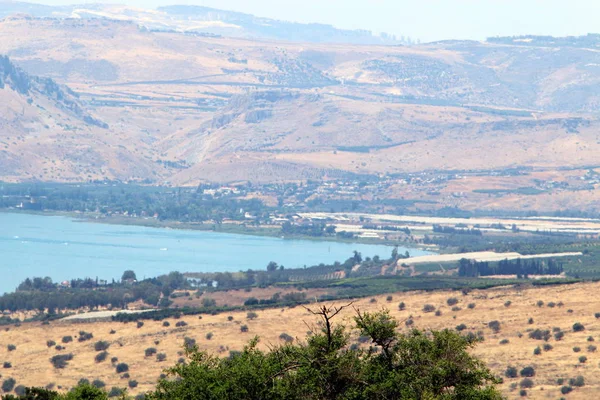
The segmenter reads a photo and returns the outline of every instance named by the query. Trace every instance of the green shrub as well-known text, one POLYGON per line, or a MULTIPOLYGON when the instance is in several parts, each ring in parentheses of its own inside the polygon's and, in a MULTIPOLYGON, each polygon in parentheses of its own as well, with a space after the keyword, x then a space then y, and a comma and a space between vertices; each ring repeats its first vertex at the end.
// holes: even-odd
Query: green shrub
POLYGON ((82 331, 80 331, 79 334, 78 341, 81 342, 87 341, 92 339, 93 338, 93 334, 88 332, 82 331))
POLYGON ((460 332, 468 328, 467 327, 464 323, 459 325, 455 327, 455 329, 460 332))
POLYGON ((63 344, 69 343, 73 341, 73 337, 71 336, 63 336, 62 340, 61 340, 63 344))
POLYGON ((488 327, 494 331, 494 333, 498 333, 500 330, 500 322, 496 320, 495 320, 488 322, 488 327))
POLYGON ((153 356, 157 353, 157 349, 153 347, 151 347, 146 349, 145 349, 144 353, 145 357, 149 357, 153 356))
POLYGON ((196 340, 192 338, 188 337, 185 337, 184 340, 184 347, 187 348, 191 348, 195 346, 196 344, 196 340))
POLYGON ((561 390, 561 394, 565 395, 570 393, 573 389, 572 387, 568 386, 562 386, 560 392, 561 390))
POLYGON ((124 373, 130 370, 128 364, 124 363, 120 363, 116 365, 116 373, 124 373))
POLYGON ((572 348, 573 352, 577 352, 576 353, 581 351, 581 348, 577 346, 576 346, 572 348))
POLYGON ((57 344, 56 343, 54 340, 48 340, 46 343, 46 344, 48 348, 53 347, 57 344))
POLYGON ((249 331, 249 329, 247 325, 241 325, 240 328, 241 332, 244 332, 245 333, 249 331))
POLYGON ((129 380, 128 384, 129 388, 133 389, 137 387, 138 386, 138 382, 135 380, 129 380))
POLYGON ((518 373, 517 368, 516 368, 512 366, 508 366, 506 370, 504 375, 508 378, 514 378, 518 377, 518 373))
POLYGON ((70 354, 61 354, 53 356, 50 360, 53 366, 57 369, 63 369, 68 365, 68 361, 71 361, 73 358, 73 354, 69 353, 70 354))
POLYGON ((580 332, 585 330, 585 329, 584 325, 578 322, 574 324, 572 328, 574 332, 580 332))
POLYGON ((427 313, 435 311, 435 307, 433 305, 429 304, 425 304, 423 307, 423 312, 427 313))
POLYGON ((99 379, 95 379, 92 383, 92 387, 93 386, 97 388, 104 388, 106 386, 104 382, 103 381, 99 379))
POLYGON ((251 312, 253 311, 247 313, 247 319, 252 320, 257 318, 258 316, 259 315, 255 312, 251 312))
POLYGON ((548 351, 552 350, 553 348, 553 346, 547 343, 546 342, 543 346, 543 350, 547 352, 548 351))
POLYGON ((406 306, 404 302, 400 302, 398 307, 400 311, 401 311, 405 310, 406 306))
POLYGON ((23 385, 19 385, 14 388, 14 391, 16 395, 21 397, 25 396, 25 395, 27 391, 26 387, 23 385))
POLYGON ((124 391, 121 389, 116 387, 112 387, 110 391, 108 393, 108 397, 110 398, 114 397, 118 397, 122 395, 124 391))
POLYGON ((533 352, 534 355, 540 355, 542 352, 542 350, 539 346, 535 348, 533 352))
POLYGON ((535 369, 531 366, 527 366, 520 371, 520 376, 523 377, 534 377, 535 375, 535 369))
POLYGON ((286 333, 281 333, 279 336, 280 339, 287 343, 291 343, 294 340, 292 336, 286 333))
POLYGON ((586 363, 587 361, 587 357, 585 356, 580 356, 579 359, 578 359, 580 363, 586 363))
POLYGON ((1 387, 3 392, 7 393, 12 392, 16 384, 16 380, 13 378, 6 378, 8 379, 4 380, 1 387))
POLYGON ((166 360, 167 359, 167 355, 164 353, 159 353, 156 355, 156 359, 158 362, 162 362, 166 360))
POLYGON ((569 385, 571 386, 578 387, 582 387, 585 385, 585 381, 583 376, 580 375, 575 378, 573 378, 569 379, 569 385))
POLYGON ((163 321, 162 326, 165 327, 169 327, 170 325, 171 324, 167 321, 163 321))
POLYGON ((534 386, 534 382, 530 379, 528 378, 526 378, 522 380, 521 381, 519 385, 521 388, 531 388, 534 386))
POLYGON ((99 363, 105 361, 108 355, 108 352, 104 351, 101 352, 97 354, 96 353, 95 359, 94 357, 96 363, 99 363))
POLYGON ((456 298, 454 297, 450 297, 452 298, 448 298, 446 302, 448 306, 453 306, 457 304, 458 304, 459 300, 456 298))
POLYGON ((110 346, 110 344, 106 341, 99 341, 95 343, 94 346, 95 351, 106 351, 110 346))

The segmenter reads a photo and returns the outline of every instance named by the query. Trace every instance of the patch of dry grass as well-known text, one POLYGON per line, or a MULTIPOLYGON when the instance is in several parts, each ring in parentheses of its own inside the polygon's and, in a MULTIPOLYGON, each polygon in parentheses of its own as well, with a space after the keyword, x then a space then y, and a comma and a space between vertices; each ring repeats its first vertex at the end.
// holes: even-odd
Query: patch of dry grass
MULTIPOLYGON (((408 293, 391 294, 393 300, 387 301, 387 295, 359 300, 354 305, 365 311, 389 308, 392 314, 402 322, 402 328, 407 329, 404 323, 411 315, 415 326, 421 329, 454 328, 462 323, 466 325, 465 333, 483 334, 485 340, 474 349, 474 354, 482 358, 499 376, 503 376, 508 365, 515 366, 519 370, 527 366, 535 367, 534 387, 528 390, 529 398, 558 398, 562 396, 556 380, 584 376, 586 384, 567 396, 571 399, 590 399, 600 388, 599 364, 600 353, 588 351, 588 346, 597 343, 588 341, 588 336, 600 341, 600 324, 593 314, 600 309, 600 299, 592 295, 600 289, 600 283, 581 284, 538 288, 499 288, 472 292, 464 296, 461 292, 408 293), (553 347, 534 356, 534 348, 543 346, 546 342, 530 338, 528 333, 536 329, 550 330, 552 336, 547 343, 553 347), (556 341, 551 330, 556 327, 565 333, 563 340, 556 341), (442 313, 423 312, 424 304, 430 304, 442 313), (578 321, 586 328, 581 332, 573 332, 572 326, 578 321), (487 324, 497 319, 501 328, 496 332, 487 324), (452 297, 458 298, 458 304, 450 306, 446 301, 452 297), (403 312, 397 308, 401 301, 407 305, 403 312), (581 355, 588 357, 585 363, 578 362, 581 355), (579 346, 582 350, 577 353, 572 350, 579 346), (460 311, 452 311, 452 307, 459 307, 460 311), (507 338, 508 344, 499 344, 507 338)), ((49 382, 65 388, 73 387, 80 378, 103 380, 108 386, 126 387, 129 379, 136 379, 140 385, 130 393, 152 390, 163 369, 175 363, 181 356, 184 337, 196 339, 201 349, 226 356, 232 350, 239 350, 253 335, 260 335, 263 348, 281 343, 280 334, 286 333, 296 338, 304 338, 307 331, 306 323, 314 323, 314 319, 302 306, 289 309, 270 309, 257 312, 258 318, 249 321, 245 312, 225 313, 213 316, 193 316, 167 320, 171 326, 163 327, 163 321, 146 321, 139 329, 135 322, 127 323, 106 322, 88 323, 67 323, 55 322, 49 325, 33 323, 0 331, 0 362, 9 361, 13 368, 1 370, 2 378, 15 377, 17 384, 45 386, 49 382), (73 353, 74 358, 64 370, 54 369, 49 360, 54 354, 73 353), (95 363, 94 343, 100 340, 109 341, 107 361, 95 363), (122 379, 111 362, 112 357, 128 364, 130 378, 122 379), (61 351, 46 347, 47 340, 53 340, 62 345, 61 338, 68 335, 74 336, 75 341, 63 345, 67 348, 61 351), (158 362, 155 355, 146 358, 143 351, 150 346, 167 355, 166 361, 158 362), (94 339, 79 343, 76 337, 81 330, 93 333, 94 339), (241 334, 240 327, 245 324, 249 327, 249 332, 241 334), (16 350, 9 352, 7 347, 10 343, 16 345, 16 350), (176 327, 177 321, 185 321, 188 326, 176 327), (211 331, 214 336, 209 340, 205 337, 211 331)), ((519 389, 511 390, 511 384, 519 384, 522 377, 511 379, 506 378, 501 390, 509 398, 519 398, 519 389)), ((348 309, 337 322, 351 322, 352 312, 348 309)))

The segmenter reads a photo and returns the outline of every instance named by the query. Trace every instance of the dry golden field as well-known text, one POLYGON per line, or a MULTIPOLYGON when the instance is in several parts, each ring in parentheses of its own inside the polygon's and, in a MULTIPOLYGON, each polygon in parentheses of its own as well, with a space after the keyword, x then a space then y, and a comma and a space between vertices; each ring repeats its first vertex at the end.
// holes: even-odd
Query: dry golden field
MULTIPOLYGON (((392 314, 402 322, 402 328, 406 329, 404 322, 412 315, 416 327, 423 329, 453 328, 463 323, 468 327, 464 332, 482 333, 486 339, 474 349, 474 353, 485 361, 500 377, 510 364, 520 370, 527 366, 535 367, 534 388, 528 390, 529 398, 560 398, 560 385, 556 384, 559 378, 567 380, 582 375, 586 384, 566 396, 570 399, 591 399, 600 388, 600 353, 591 351, 596 343, 588 338, 600 341, 600 324, 593 314, 600 309, 600 297, 595 295, 600 289, 600 282, 549 287, 521 289, 512 287, 475 291, 465 295, 459 292, 442 291, 431 293, 416 292, 391 294, 393 300, 387 301, 387 295, 356 301, 355 306, 366 312, 388 307, 392 314), (528 333, 534 329, 552 330, 556 326, 566 333, 559 342, 552 336, 548 342, 529 338, 528 333), (452 297, 458 298, 460 311, 452 311, 446 300, 452 297), (535 348, 547 343, 554 348, 539 355, 533 354, 535 348), (423 312, 424 304, 431 304, 441 311, 441 315, 423 312), (495 333, 487 326, 491 320, 498 320, 501 325, 499 333, 495 333), (584 332, 573 332, 572 325, 578 321, 585 326, 584 332), (397 308, 401 301, 407 305, 403 312, 397 308), (580 356, 588 357, 584 364, 579 361, 580 356), (580 352, 574 352, 573 347, 580 347, 580 352), (499 344, 506 338, 509 344, 499 344), (543 300, 544 306, 536 305, 543 300)), ((135 394, 152 389, 163 369, 175 363, 180 358, 184 337, 195 338, 201 349, 225 356, 232 350, 239 350, 253 335, 260 335, 263 348, 281 343, 279 335, 284 332, 294 337, 303 338, 308 330, 306 324, 316 321, 302 306, 291 309, 271 309, 258 312, 258 319, 247 320, 245 312, 198 317, 194 316, 168 320, 171 326, 164 327, 163 322, 147 321, 139 329, 135 323, 97 322, 76 323, 54 322, 49 325, 33 323, 0 331, 0 363, 10 362, 13 368, 1 370, 2 378, 15 377, 17 384, 45 386, 52 383, 65 389, 74 386, 80 378, 103 380, 109 388, 113 386, 127 387, 129 379, 138 381, 140 385, 129 393, 135 394), (49 360, 57 353, 72 353, 75 357, 64 370, 54 369, 49 360), (100 340, 110 341, 107 361, 95 363, 94 343, 100 340), (130 379, 120 377, 111 361, 112 356, 129 365, 130 379), (72 335, 75 341, 63 345, 67 348, 60 352, 46 345, 47 340, 53 340, 60 344, 62 336, 72 335), (145 358, 144 349, 154 346, 159 353, 166 353, 167 360, 159 363, 155 356, 145 358), (83 342, 76 341, 80 330, 93 333, 93 339, 83 342), (240 333, 241 324, 249 325, 249 333, 240 333), (186 321, 188 326, 175 327, 177 321, 186 321), (16 350, 8 352, 8 344, 16 345, 16 350), (209 333, 214 335, 209 341, 205 335, 209 333)), ((519 388, 510 389, 521 382, 520 378, 506 379, 501 387, 507 398, 519 398, 519 388)), ((337 322, 350 321, 353 311, 349 309, 337 322)))

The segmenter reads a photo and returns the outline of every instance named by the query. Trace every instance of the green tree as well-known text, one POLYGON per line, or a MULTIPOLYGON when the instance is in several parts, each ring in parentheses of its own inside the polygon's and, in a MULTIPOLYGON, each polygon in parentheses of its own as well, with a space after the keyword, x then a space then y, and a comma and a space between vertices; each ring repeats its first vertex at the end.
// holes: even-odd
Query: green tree
POLYGON ((316 310, 307 309, 320 319, 305 342, 286 343, 267 352, 257 350, 258 338, 252 339, 242 352, 233 354, 229 358, 221 359, 200 351, 196 346, 185 348, 188 362, 179 364, 168 370, 169 377, 159 381, 156 391, 148 395, 149 399, 159 400, 166 399, 341 399, 501 399, 494 385, 499 382, 484 365, 467 351, 476 342, 449 330, 425 332, 413 330, 405 334, 398 333, 398 324, 387 312, 363 313, 357 310, 355 322, 362 336, 368 337, 381 351, 365 350, 349 346, 349 332, 346 326, 334 324, 333 319, 347 306, 335 307, 323 306, 316 310))
POLYGON ((132 270, 126 270, 123 274, 121 280, 122 281, 133 280, 137 280, 135 272, 132 270))

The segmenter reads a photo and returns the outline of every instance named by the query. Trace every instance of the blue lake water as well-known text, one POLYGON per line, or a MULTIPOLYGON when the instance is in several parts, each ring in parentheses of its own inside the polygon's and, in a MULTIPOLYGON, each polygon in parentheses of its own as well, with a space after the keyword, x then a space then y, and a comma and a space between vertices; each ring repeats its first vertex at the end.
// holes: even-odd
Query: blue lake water
MULTIPOLYGON (((388 246, 303 240, 297 240, 199 231, 100 224, 74 220, 64 217, 35 215, 15 213, 0 213, 0 293, 12 291, 27 277, 50 277, 55 281, 87 277, 111 280, 120 278, 124 270, 133 269, 139 278, 152 277, 173 271, 188 272, 232 272, 250 269, 264 269, 269 261, 274 261, 286 267, 299 267, 345 260, 356 250, 362 253, 363 257, 377 255, 389 258, 392 248, 388 246)), ((412 255, 421 255, 429 253, 416 249, 398 249, 402 252, 409 250, 412 255)))

